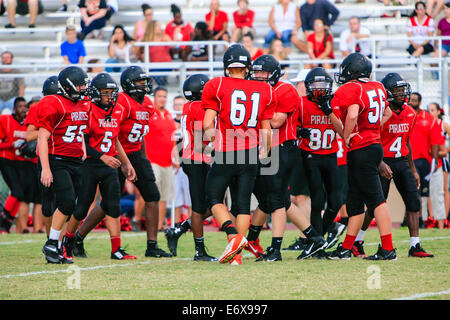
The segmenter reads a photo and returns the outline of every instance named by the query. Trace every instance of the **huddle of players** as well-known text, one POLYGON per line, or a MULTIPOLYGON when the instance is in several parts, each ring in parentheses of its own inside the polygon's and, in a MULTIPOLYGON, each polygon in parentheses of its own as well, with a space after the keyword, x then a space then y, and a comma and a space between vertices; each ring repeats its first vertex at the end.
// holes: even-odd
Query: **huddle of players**
MULTIPOLYGON (((254 254, 258 261, 282 261, 280 249, 287 217, 299 228, 308 239, 306 247, 297 259, 304 259, 322 252, 321 256, 330 259, 350 259, 352 254, 370 260, 397 260, 396 251, 393 247, 390 218, 386 203, 390 181, 393 177, 407 208, 411 238, 418 235, 418 223, 420 206, 410 149, 409 136, 415 122, 415 111, 405 103, 410 93, 410 85, 399 75, 391 72, 380 82, 370 80, 372 69, 371 61, 359 53, 351 54, 343 61, 335 81, 342 85, 332 94, 333 80, 323 68, 314 68, 307 75, 305 81, 307 97, 299 97, 293 85, 278 81, 281 75, 280 65, 272 56, 264 55, 252 62, 247 50, 239 45, 232 45, 223 56, 225 76, 209 80, 205 75, 193 75, 184 83, 184 94, 189 100, 183 111, 183 167, 189 178, 193 215, 178 228, 171 228, 166 231, 169 249, 175 256, 179 237, 192 227, 195 243, 202 238, 202 220, 212 214, 227 235, 228 243, 223 253, 218 259, 220 263, 242 264, 241 249, 246 249, 254 254), (310 187, 312 204, 310 221, 306 212, 289 201, 289 178, 297 160, 297 147, 301 149, 305 171, 310 187), (346 239, 332 252, 323 252, 335 244, 345 229, 333 222, 343 202, 342 187, 343 181, 337 166, 338 136, 342 140, 347 152, 348 170, 348 190, 346 205, 349 218, 346 239), (374 216, 380 233, 381 243, 376 253, 370 257, 365 256, 361 241, 355 248, 355 240, 366 218, 369 223, 374 216), (258 237, 267 215, 272 213, 272 242, 265 252, 260 246, 258 237), (259 205, 250 222, 250 199, 252 191, 258 200, 259 205), (230 189, 232 205, 230 212, 224 203, 226 188, 230 189), (212 147, 216 151, 213 159, 207 154, 212 147), (326 196, 327 208, 321 216, 326 196), (273 164, 278 169, 269 173, 273 164), (327 241, 322 237, 328 232, 327 241)), ((409 249, 409 256, 430 257, 417 242, 409 249)))

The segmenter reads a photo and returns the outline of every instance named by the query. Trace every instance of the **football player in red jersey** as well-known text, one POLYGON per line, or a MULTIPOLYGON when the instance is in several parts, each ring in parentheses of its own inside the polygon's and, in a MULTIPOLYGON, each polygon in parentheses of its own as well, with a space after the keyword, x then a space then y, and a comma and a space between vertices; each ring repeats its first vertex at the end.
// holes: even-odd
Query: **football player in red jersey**
POLYGON ((81 221, 85 218, 92 203, 95 199, 96 191, 98 186, 102 197, 100 206, 106 214, 106 225, 110 234, 111 246, 111 259, 121 260, 126 259, 135 259, 137 257, 127 254, 121 246, 120 225, 120 217, 121 211, 120 204, 121 192, 117 168, 120 168, 129 181, 133 181, 135 177, 135 172, 118 139, 121 124, 126 120, 127 114, 125 107, 117 103, 118 91, 118 86, 108 73, 100 73, 92 79, 87 91, 90 101, 89 125, 85 137, 86 152, 88 157, 84 162, 83 173, 83 187, 80 192, 75 210, 68 223, 63 243, 67 259, 73 259, 72 254, 73 250, 75 233, 81 221))
MULTIPOLYGON (((406 82, 402 76, 397 73, 388 73, 381 81, 385 88, 388 95, 389 108, 392 110, 392 117, 383 125, 381 133, 381 140, 384 151, 384 158, 380 165, 381 182, 385 198, 388 197, 391 180, 393 180, 401 196, 406 207, 407 222, 410 235, 410 245, 409 256, 414 257, 433 257, 433 255, 428 253, 421 247, 419 237, 419 220, 420 202, 418 190, 420 186, 420 179, 413 162, 410 141, 410 135, 416 121, 416 113, 406 102, 410 95, 411 91, 409 83, 406 82)), ((355 256, 364 255, 363 242, 364 234, 373 218, 373 212, 368 211, 364 223, 352 249, 352 252, 355 256)))
MULTIPOLYGON (((228 237, 228 245, 219 259, 219 263, 228 263, 243 248, 248 244, 244 236, 247 232, 250 221, 250 201, 255 179, 258 172, 258 156, 265 159, 270 151, 271 135, 270 120, 273 116, 276 105, 276 100, 271 85, 261 81, 246 80, 251 70, 251 57, 248 51, 240 44, 234 44, 228 48, 223 57, 225 77, 218 77, 211 80, 204 87, 202 98, 202 107, 206 110, 203 125, 207 137, 214 142, 215 154, 215 159, 208 174, 207 181, 208 188, 206 192, 208 206, 219 224, 228 237), (223 203, 226 190, 235 178, 236 190, 235 197, 231 197, 235 206, 237 215, 235 227, 227 207, 223 203), (214 124, 217 116, 217 125, 214 124)), ((236 259, 237 265, 242 262, 236 259)))
POLYGON ((38 141, 39 158, 42 168, 40 180, 45 187, 51 188, 55 195, 56 210, 53 214, 52 223, 48 240, 43 247, 44 255, 48 263, 73 263, 65 258, 64 253, 58 249, 58 240, 63 226, 67 219, 74 211, 77 197, 81 188, 82 166, 86 153, 83 135, 88 125, 89 103, 83 100, 88 79, 87 75, 80 67, 70 66, 61 71, 58 76, 58 81, 61 92, 57 94, 44 97, 41 102, 44 107, 38 109, 39 128, 38 141))
POLYGON ((381 185, 378 169, 383 156, 383 148, 381 144, 381 126, 390 118, 392 111, 387 106, 387 94, 383 86, 380 82, 369 80, 372 70, 372 64, 366 57, 359 53, 352 53, 344 59, 336 76, 336 82, 342 85, 337 89, 331 102, 324 102, 320 104, 325 113, 329 114, 337 132, 343 137, 346 144, 349 148, 348 154, 349 188, 347 200, 347 208, 349 219, 347 232, 344 242, 339 244, 338 248, 326 257, 330 259, 350 259, 352 246, 364 220, 365 205, 369 210, 373 210, 381 238, 381 244, 375 254, 366 258, 370 260, 396 260, 397 256, 392 241, 391 221, 381 185), (332 109, 338 106, 344 128, 341 123, 334 123, 336 116, 331 113, 332 109))
POLYGON ((180 236, 188 230, 192 228, 195 246, 195 250, 194 261, 217 261, 217 258, 208 255, 204 246, 203 227, 203 220, 211 215, 211 211, 206 207, 206 179, 210 166, 211 158, 206 150, 206 145, 203 140, 203 130, 202 125, 205 112, 201 105, 201 99, 204 86, 209 80, 208 76, 201 74, 194 74, 184 81, 183 88, 183 92, 188 102, 184 104, 181 121, 182 137, 181 158, 182 160, 181 165, 189 180, 189 189, 192 205, 192 213, 191 217, 183 222, 179 228, 168 228, 165 233, 170 251, 176 254, 177 242, 180 236))
MULTIPOLYGON (((172 255, 159 248, 157 244, 158 208, 159 194, 151 165, 147 157, 143 140, 149 129, 149 121, 153 111, 151 99, 146 96, 151 93, 151 80, 141 67, 135 66, 130 66, 123 71, 121 75, 120 81, 123 91, 119 93, 117 103, 125 107, 126 113, 126 120, 120 125, 119 141, 136 173, 136 181, 133 182, 140 192, 145 202, 146 227, 147 237, 147 249, 144 256, 151 257, 171 257, 172 255)), ((84 257, 86 256, 83 244, 84 237, 105 217, 105 213, 101 207, 96 207, 88 216, 75 234, 74 248, 73 253, 75 257, 84 257)), ((119 174, 120 190, 123 190, 126 178, 120 169, 119 174)))

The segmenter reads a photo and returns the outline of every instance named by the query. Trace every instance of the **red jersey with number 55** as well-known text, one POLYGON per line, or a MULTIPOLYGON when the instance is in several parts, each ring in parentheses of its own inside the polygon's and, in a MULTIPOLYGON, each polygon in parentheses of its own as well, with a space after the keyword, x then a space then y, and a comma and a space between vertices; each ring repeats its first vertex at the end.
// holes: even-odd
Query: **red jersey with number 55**
POLYGON ((359 149, 375 143, 381 143, 381 121, 385 108, 389 105, 386 100, 387 94, 382 84, 376 81, 358 82, 351 81, 343 85, 337 89, 331 102, 332 108, 339 107, 341 114, 341 119, 344 126, 347 115, 347 110, 349 106, 356 104, 360 107, 356 125, 352 133, 359 133, 350 140, 349 151, 359 149))
POLYGON ((110 114, 110 110, 105 110, 95 105, 91 101, 91 110, 89 116, 89 145, 93 148, 102 153, 109 156, 113 156, 118 155, 115 146, 115 142, 120 132, 120 127, 122 123, 126 118, 126 111, 124 107, 117 103, 109 118, 106 117, 110 114))
POLYGON ((275 112, 280 113, 287 113, 287 119, 280 128, 273 130, 272 142, 272 146, 274 147, 286 141, 291 140, 296 140, 297 109, 300 101, 300 97, 295 87, 288 83, 280 81, 273 87, 277 98, 277 104, 275 112))
MULTIPOLYGON (((309 139, 303 138, 300 139, 299 148, 306 151, 317 154, 327 154, 336 153, 339 149, 336 138, 336 132, 332 123, 328 116, 326 116, 316 103, 309 100, 306 96, 301 96, 298 112, 298 126, 311 129, 309 139)), ((334 110, 335 112, 339 112, 339 110, 334 110)))
POLYGON ((83 134, 87 132, 89 112, 89 101, 79 101, 76 103, 68 99, 58 95, 50 95, 45 97, 39 102, 38 115, 39 122, 37 126, 47 129, 51 134, 48 143, 48 153, 54 155, 73 157, 83 157, 82 143, 83 139, 83 134))
POLYGON ((381 139, 384 151, 384 157, 389 158, 397 158, 406 156, 409 154, 409 150, 407 146, 411 132, 416 122, 416 113, 413 108, 405 104, 404 104, 400 110, 396 112, 397 111, 392 110, 392 117, 383 125, 381 133, 381 139))
POLYGON ((273 116, 277 104, 276 97, 271 86, 266 82, 228 77, 217 77, 207 82, 204 87, 202 97, 202 107, 205 109, 212 109, 218 112, 216 130, 217 134, 214 142, 215 150, 220 152, 246 150, 256 148, 259 144, 259 132, 262 120, 270 120, 273 116))
POLYGON ((142 103, 142 104, 138 102, 122 91, 118 97, 118 103, 124 107, 126 111, 126 120, 121 124, 120 131, 119 140, 126 154, 129 154, 141 150, 143 138, 149 131, 149 124, 150 118, 154 111, 152 101, 146 95, 142 103))

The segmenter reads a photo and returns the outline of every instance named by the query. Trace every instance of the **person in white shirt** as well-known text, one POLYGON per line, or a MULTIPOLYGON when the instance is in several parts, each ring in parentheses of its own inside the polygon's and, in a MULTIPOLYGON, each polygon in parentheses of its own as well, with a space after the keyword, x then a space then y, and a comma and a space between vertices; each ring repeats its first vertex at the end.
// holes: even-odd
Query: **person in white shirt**
POLYGON ((418 57, 424 54, 430 53, 434 51, 431 41, 425 38, 433 36, 435 28, 434 20, 427 14, 425 10, 426 6, 423 1, 419 1, 415 3, 415 9, 411 15, 407 25, 408 37, 420 37, 418 38, 409 40, 410 45, 406 50, 414 57, 418 57))
POLYGON ((365 27, 361 26, 360 19, 354 16, 349 19, 349 28, 344 30, 340 36, 340 43, 339 47, 342 54, 342 58, 344 58, 350 54, 355 52, 359 52, 367 57, 371 58, 371 45, 368 39, 370 36, 370 31, 365 27))

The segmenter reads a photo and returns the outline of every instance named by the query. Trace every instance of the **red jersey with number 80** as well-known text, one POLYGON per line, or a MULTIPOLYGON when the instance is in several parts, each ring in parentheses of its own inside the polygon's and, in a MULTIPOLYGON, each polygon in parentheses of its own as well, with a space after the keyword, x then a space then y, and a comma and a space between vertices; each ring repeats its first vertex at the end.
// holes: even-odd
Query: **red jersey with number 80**
MULTIPOLYGON (((327 154, 336 153, 339 149, 336 138, 336 132, 332 123, 328 116, 326 116, 316 103, 312 102, 304 95, 300 100, 298 115, 298 126, 311 129, 309 139, 303 138, 300 139, 299 148, 306 151, 317 154, 327 154)), ((339 112, 339 110, 334 110, 335 112, 339 112)))
POLYGON ((299 104, 300 98, 296 89, 291 84, 279 81, 273 88, 277 98, 277 104, 275 112, 280 113, 285 113, 288 115, 286 120, 281 127, 277 129, 273 129, 272 144, 273 147, 278 145, 286 141, 291 140, 296 140, 296 126, 297 120, 296 116, 297 110, 299 104))
POLYGON ((109 115, 111 110, 105 110, 95 105, 91 101, 91 109, 89 117, 89 145, 93 148, 102 153, 109 156, 113 156, 117 155, 115 144, 116 138, 119 136, 121 123, 126 119, 126 111, 124 107, 117 103, 112 112, 110 118, 107 119, 107 115, 109 115))
POLYGON ((337 89, 331 102, 332 108, 339 107, 341 114, 341 119, 344 126, 347 115, 347 110, 349 106, 356 104, 360 107, 356 125, 352 132, 358 134, 353 137, 350 142, 349 151, 362 148, 372 144, 381 143, 381 121, 385 108, 389 105, 386 100, 387 94, 382 84, 376 81, 358 82, 351 81, 343 85, 337 89))
POLYGON ((48 143, 48 153, 54 155, 73 157, 83 157, 82 143, 83 139, 83 134, 87 132, 89 111, 89 101, 78 101, 77 103, 58 95, 45 96, 40 102, 38 110, 38 117, 39 121, 38 126, 47 129, 51 134, 48 143))
POLYGON ((275 95, 271 86, 266 82, 228 77, 217 77, 207 82, 204 87, 202 97, 202 107, 205 109, 212 109, 218 112, 216 130, 217 133, 214 142, 215 150, 220 152, 246 150, 256 148, 259 144, 259 132, 262 120, 270 120, 273 116, 277 103, 275 95))
POLYGON ((142 140, 149 131, 149 124, 150 118, 154 111, 152 101, 146 95, 142 103, 142 104, 138 102, 122 91, 119 95, 117 103, 123 106, 126 111, 126 120, 121 124, 120 131, 119 140, 126 154, 129 154, 135 152, 140 151, 142 147, 142 140))
POLYGON ((381 137, 384 153, 384 157, 389 158, 397 158, 406 156, 409 154, 409 150, 407 146, 411 132, 415 124, 416 118, 416 113, 413 108, 412 108, 406 104, 404 104, 399 112, 393 111, 390 119, 382 126, 381 137))

